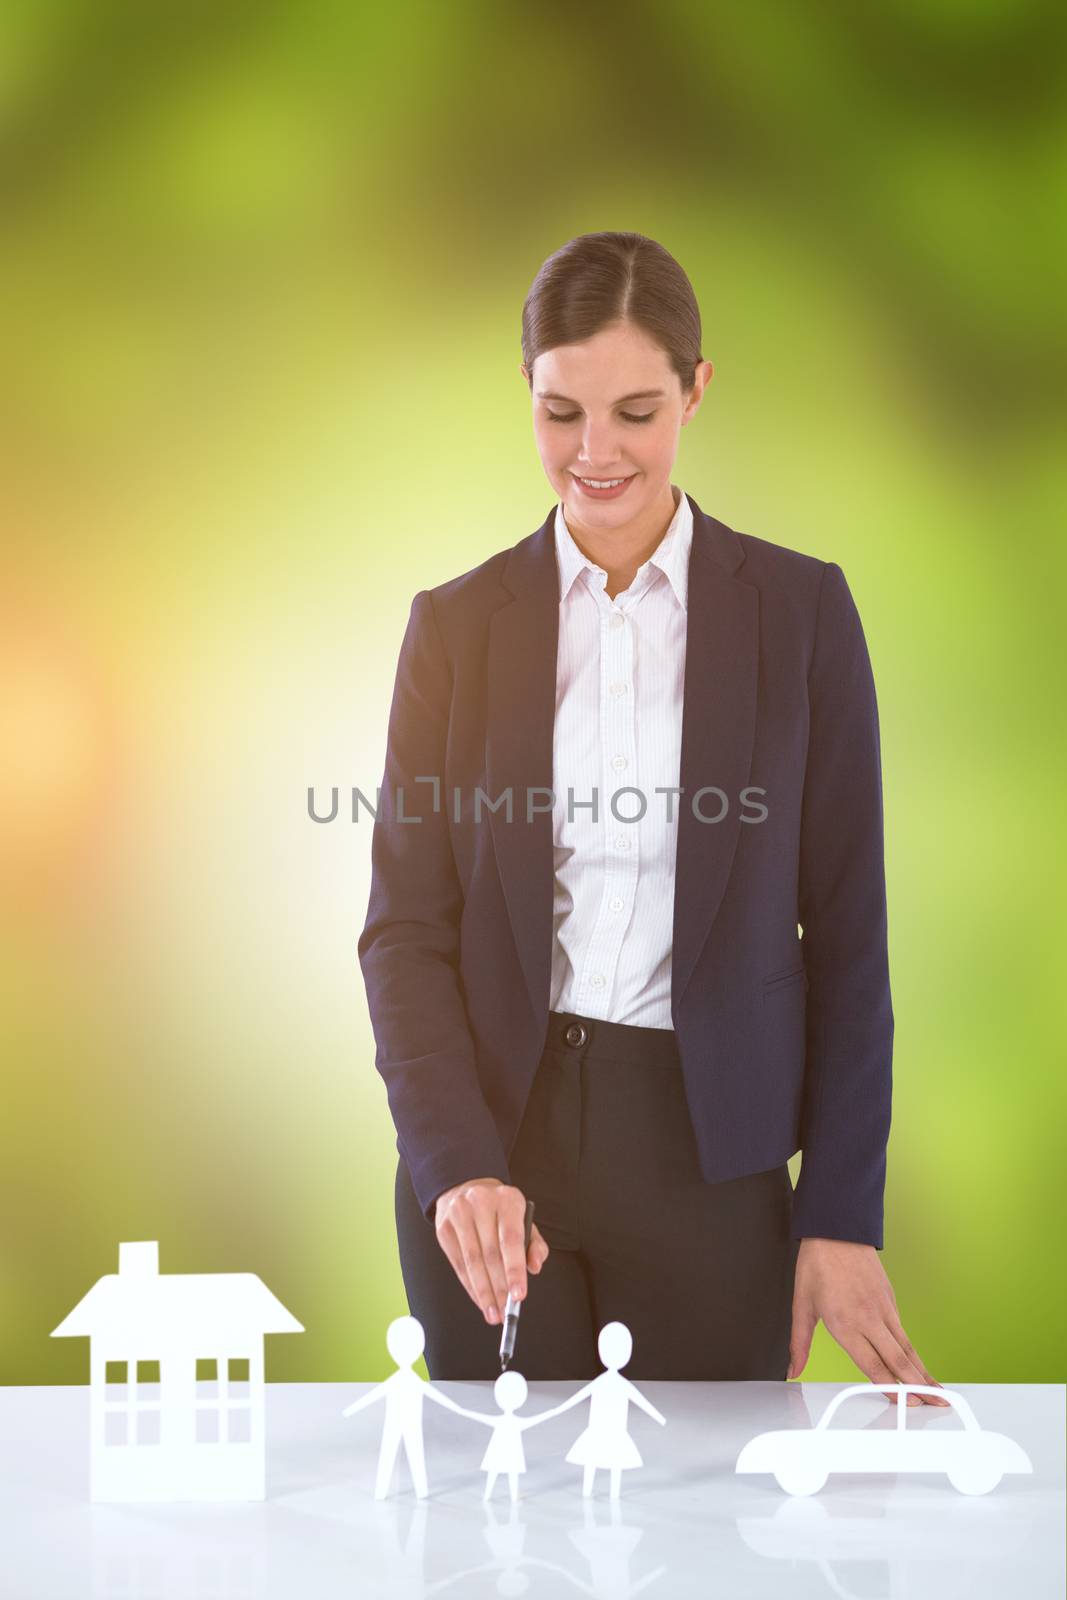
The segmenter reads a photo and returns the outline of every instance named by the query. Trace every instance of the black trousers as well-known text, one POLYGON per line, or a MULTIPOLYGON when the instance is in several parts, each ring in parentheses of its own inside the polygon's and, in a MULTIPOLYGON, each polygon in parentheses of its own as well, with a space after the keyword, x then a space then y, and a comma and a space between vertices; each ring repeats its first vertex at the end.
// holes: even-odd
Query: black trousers
MULTIPOLYGON (((794 1273, 799 1244, 790 1238, 792 1186, 786 1165, 715 1185, 701 1176, 674 1032, 552 1012, 547 1041, 509 1164, 513 1183, 535 1202, 535 1221, 551 1249, 540 1275, 529 1275, 512 1366, 529 1379, 593 1378, 603 1368, 597 1353, 598 1330, 612 1319, 624 1322, 634 1338, 628 1377, 675 1380, 784 1380, 788 1364, 794 1273)), ((490 1379, 499 1375, 500 1326, 489 1326, 460 1283, 416 1199, 403 1159, 396 1173, 396 1219, 402 1272, 410 1310, 425 1328, 427 1368, 432 1379, 490 1379)))

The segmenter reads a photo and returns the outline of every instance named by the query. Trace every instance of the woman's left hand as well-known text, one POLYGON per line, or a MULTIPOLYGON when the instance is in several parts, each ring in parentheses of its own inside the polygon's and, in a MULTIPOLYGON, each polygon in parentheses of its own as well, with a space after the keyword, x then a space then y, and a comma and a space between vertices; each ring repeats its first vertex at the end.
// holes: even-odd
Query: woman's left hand
MULTIPOLYGON (((872 1382, 919 1383, 942 1387, 927 1371, 901 1325, 891 1284, 878 1258, 878 1251, 869 1244, 814 1237, 801 1240, 795 1275, 788 1378, 799 1377, 808 1360, 812 1337, 820 1318, 834 1338, 872 1382)), ((937 1396, 911 1394, 906 1398, 909 1405, 927 1403, 946 1407, 949 1402, 937 1396)), ((896 1402, 896 1391, 886 1392, 886 1398, 896 1402)))

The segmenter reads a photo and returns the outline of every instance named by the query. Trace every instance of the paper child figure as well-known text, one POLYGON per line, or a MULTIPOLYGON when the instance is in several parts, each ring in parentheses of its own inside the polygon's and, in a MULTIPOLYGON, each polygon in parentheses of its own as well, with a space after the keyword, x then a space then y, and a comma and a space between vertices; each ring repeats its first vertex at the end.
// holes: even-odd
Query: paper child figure
MULTIPOLYGON (((610 1503, 610 1525, 596 1522, 590 1501, 583 1502, 583 1528, 567 1530, 569 1540, 588 1562, 590 1582, 586 1582, 563 1566, 525 1553, 527 1527, 519 1518, 518 1505, 510 1504, 508 1522, 497 1520, 491 1502, 487 1507, 487 1525, 483 1533, 492 1555, 492 1560, 450 1575, 420 1590, 421 1600, 481 1574, 496 1574, 496 1593, 502 1596, 518 1596, 527 1593, 533 1568, 551 1572, 594 1600, 636 1600, 636 1596, 664 1575, 667 1569, 663 1563, 638 1580, 632 1579, 630 1570, 634 1553, 643 1536, 643 1529, 622 1523, 618 1500, 610 1503)), ((561 1596, 564 1591, 557 1583, 550 1592, 561 1596)))
POLYGON ((556 1415, 576 1404, 579 1396, 572 1396, 554 1408, 526 1417, 520 1417, 515 1414, 527 1398, 528 1388, 525 1378, 516 1369, 508 1369, 495 1380, 493 1394, 502 1412, 497 1416, 461 1408, 464 1416, 489 1425, 493 1432, 481 1463, 481 1469, 488 1474, 483 1499, 490 1499, 498 1474, 507 1473, 512 1502, 518 1499, 518 1476, 527 1470, 521 1435, 525 1429, 556 1415))
POLYGON ((342 1416, 349 1416, 384 1398, 386 1407, 374 1498, 381 1499, 387 1495, 399 1446, 402 1440, 417 1498, 424 1498, 428 1493, 422 1432, 422 1404, 424 1396, 459 1414, 468 1415, 455 1402, 413 1372, 413 1365, 424 1350, 424 1331, 420 1322, 412 1316, 401 1316, 388 1326, 386 1341, 389 1353, 397 1365, 397 1370, 381 1383, 344 1409, 342 1416))
POLYGON ((566 1462, 583 1465, 583 1496, 591 1494, 596 1468, 603 1467, 610 1471, 610 1497, 618 1498, 623 1469, 642 1465, 642 1458, 626 1427, 628 1405, 631 1400, 663 1426, 667 1419, 620 1373, 632 1356, 632 1337, 626 1325, 616 1320, 603 1326, 598 1339, 599 1355, 607 1370, 571 1397, 570 1405, 587 1396, 591 1399, 589 1424, 566 1455, 566 1462))

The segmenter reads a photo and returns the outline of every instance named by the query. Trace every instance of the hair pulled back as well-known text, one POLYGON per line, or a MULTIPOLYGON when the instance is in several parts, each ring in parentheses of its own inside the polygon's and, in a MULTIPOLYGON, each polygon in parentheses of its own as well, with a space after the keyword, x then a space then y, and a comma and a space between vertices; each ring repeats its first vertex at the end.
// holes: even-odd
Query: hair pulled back
POLYGON ((663 349, 686 395, 694 388, 696 366, 702 361, 700 312, 690 280, 675 258, 659 243, 639 233, 611 231, 578 235, 547 258, 538 271, 524 303, 522 315, 522 352, 527 371, 531 373, 536 356, 558 346, 583 342, 617 321, 626 320, 641 328, 663 349))

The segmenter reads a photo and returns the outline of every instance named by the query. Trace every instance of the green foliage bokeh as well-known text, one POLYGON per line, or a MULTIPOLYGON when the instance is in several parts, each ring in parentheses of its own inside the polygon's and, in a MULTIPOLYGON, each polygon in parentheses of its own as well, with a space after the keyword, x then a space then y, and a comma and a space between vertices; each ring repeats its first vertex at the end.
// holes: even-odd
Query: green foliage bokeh
MULTIPOLYGON (((308 1330, 267 1344, 270 1379, 368 1379, 385 1373, 384 1324, 404 1307, 392 1222, 393 1140, 355 953, 368 887, 369 822, 311 823, 305 792, 378 784, 397 651, 413 593, 465 570, 538 526, 554 501, 536 456, 519 364, 520 304, 542 258, 577 232, 632 227, 664 242, 694 281, 715 376, 696 424, 685 431, 674 479, 730 525, 842 565, 864 620, 880 698, 896 1051, 885 1253, 906 1330, 941 1381, 1062 1381, 1065 1322, 1061 1272, 1063 1067, 1060 767, 1064 323, 1054 313, 1064 211, 1063 26, 1028 4, 751 5, 714 11, 682 0, 596 9, 443 5, 28 6, 10 8, 2 86, 1 296, 4 705, 2 1005, 3 1382, 86 1383, 87 1349, 47 1335, 100 1274, 116 1270, 119 1239, 159 1238, 162 1271, 257 1270, 308 1330)), ((848 1380, 856 1369, 820 1328, 805 1377, 848 1380)))

